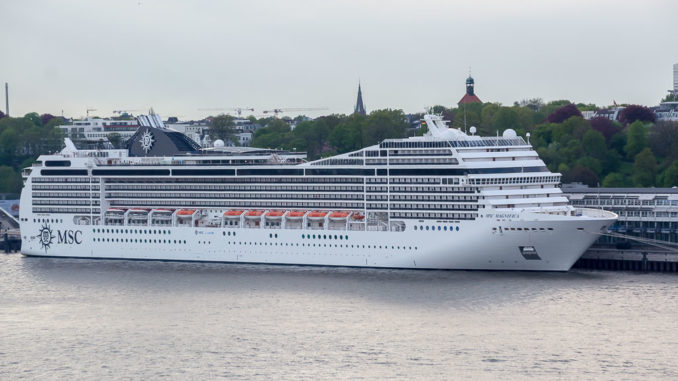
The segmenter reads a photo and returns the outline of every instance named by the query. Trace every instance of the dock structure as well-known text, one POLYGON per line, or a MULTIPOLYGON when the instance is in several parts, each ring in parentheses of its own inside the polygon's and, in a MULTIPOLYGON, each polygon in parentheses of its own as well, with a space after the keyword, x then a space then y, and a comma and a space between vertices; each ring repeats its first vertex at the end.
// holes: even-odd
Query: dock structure
POLYGON ((652 272, 669 272, 674 273, 678 272, 678 252, 650 247, 634 247, 633 249, 623 250, 611 247, 592 246, 575 264, 573 268, 603 270, 629 271, 652 272))

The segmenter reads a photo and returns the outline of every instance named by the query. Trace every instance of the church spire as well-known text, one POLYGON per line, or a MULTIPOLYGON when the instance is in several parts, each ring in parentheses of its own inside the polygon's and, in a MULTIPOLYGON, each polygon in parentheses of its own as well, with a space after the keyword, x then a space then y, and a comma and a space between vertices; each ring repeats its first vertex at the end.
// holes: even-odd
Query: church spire
POLYGON ((354 113, 357 114, 366 115, 366 111, 363 102, 360 81, 359 83, 358 92, 356 105, 354 109, 354 113))

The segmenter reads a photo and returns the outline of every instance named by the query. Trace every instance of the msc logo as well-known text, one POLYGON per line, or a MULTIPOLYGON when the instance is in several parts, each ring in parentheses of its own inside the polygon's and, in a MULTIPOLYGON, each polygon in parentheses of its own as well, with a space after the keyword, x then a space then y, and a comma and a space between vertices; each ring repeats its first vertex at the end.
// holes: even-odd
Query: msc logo
POLYGON ((40 228, 39 233, 36 237, 38 238, 42 248, 47 252, 48 249, 50 249, 51 245, 55 243, 55 239, 57 244, 78 244, 78 245, 82 243, 82 231, 78 230, 57 230, 55 236, 53 231, 49 225, 45 224, 40 228))
POLYGON ((42 247, 46 251, 49 249, 53 242, 55 237, 52 232, 50 226, 45 224, 40 229, 38 236, 40 243, 42 247))

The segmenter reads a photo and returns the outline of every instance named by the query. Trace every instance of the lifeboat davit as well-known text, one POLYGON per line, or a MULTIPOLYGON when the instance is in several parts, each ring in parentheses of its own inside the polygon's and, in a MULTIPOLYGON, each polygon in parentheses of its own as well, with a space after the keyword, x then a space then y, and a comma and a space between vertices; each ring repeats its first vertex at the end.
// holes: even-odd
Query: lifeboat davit
POLYGON ((364 215, 360 214, 355 214, 351 216, 351 219, 354 220, 359 221, 364 219, 364 215))
POLYGON ((306 213, 306 211, 290 211, 286 216, 287 219, 292 220, 298 220, 302 218, 306 213))
POLYGON ((335 212, 330 213, 329 218, 336 221, 339 220, 346 220, 346 219, 350 213, 348 212, 339 211, 335 211, 335 212))
POLYGON ((224 213, 224 216, 227 218, 238 218, 245 212, 242 210, 229 210, 224 213))
POLYGON ((256 210, 246 211, 245 216, 247 218, 257 219, 260 218, 263 214, 265 212, 256 210))
POLYGON ((270 211, 266 213, 265 217, 269 219, 281 219, 285 212, 286 211, 270 211))
POLYGON ((196 211, 197 210, 191 209, 182 209, 177 212, 177 216, 184 217, 191 217, 196 211))
POLYGON ((317 211, 312 211, 314 212, 310 212, 307 217, 312 220, 323 220, 328 213, 329 212, 317 211))

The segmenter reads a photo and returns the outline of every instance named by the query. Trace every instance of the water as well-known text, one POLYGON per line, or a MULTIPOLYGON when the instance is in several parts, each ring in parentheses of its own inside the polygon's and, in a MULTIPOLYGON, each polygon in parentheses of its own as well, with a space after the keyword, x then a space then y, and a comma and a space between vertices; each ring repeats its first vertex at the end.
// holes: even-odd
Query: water
POLYGON ((0 379, 203 379, 225 377, 238 379, 457 378, 491 379, 560 378, 647 379, 678 378, 678 277, 674 274, 642 274, 618 272, 524 273, 441 271, 419 271, 148 262, 25 258, 19 255, 0 255, 0 379))

